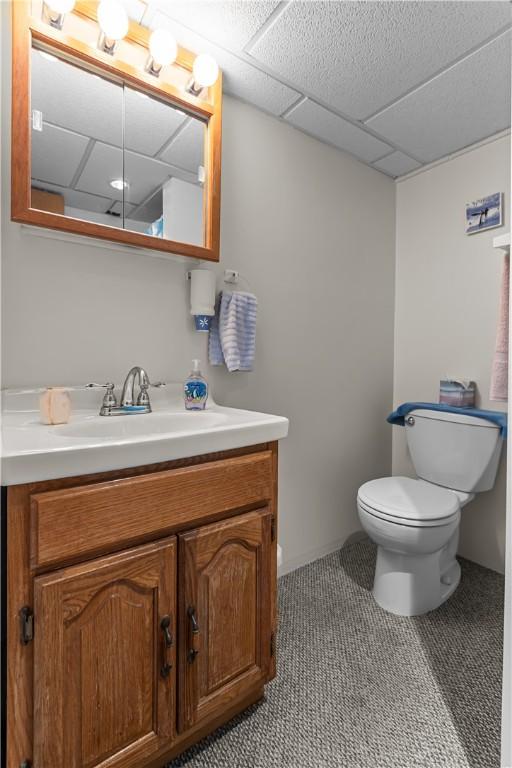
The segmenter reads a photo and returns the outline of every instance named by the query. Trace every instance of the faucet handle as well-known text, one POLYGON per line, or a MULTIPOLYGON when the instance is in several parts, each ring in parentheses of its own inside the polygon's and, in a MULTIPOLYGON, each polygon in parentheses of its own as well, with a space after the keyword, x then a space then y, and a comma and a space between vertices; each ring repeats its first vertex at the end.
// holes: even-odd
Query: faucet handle
POLYGON ((146 380, 141 382, 140 387, 140 392, 137 399, 137 406, 146 406, 150 407, 150 402, 148 390, 148 387, 161 388, 166 386, 165 382, 161 382, 161 381, 153 383, 146 380))
POLYGON ((115 384, 108 382, 103 384, 94 382, 90 382, 85 385, 85 388, 105 388, 110 390, 114 390, 115 384))
POLYGON ((115 384, 110 382, 105 383, 103 384, 92 382, 87 384, 86 383, 86 388, 102 388, 107 390, 104 395, 103 400, 102 407, 108 408, 112 408, 117 406, 117 401, 114 392, 115 384))
POLYGON ((149 381, 144 381, 146 382, 141 382, 140 387, 140 392, 137 399, 137 406, 143 406, 150 407, 150 402, 148 393, 149 381))

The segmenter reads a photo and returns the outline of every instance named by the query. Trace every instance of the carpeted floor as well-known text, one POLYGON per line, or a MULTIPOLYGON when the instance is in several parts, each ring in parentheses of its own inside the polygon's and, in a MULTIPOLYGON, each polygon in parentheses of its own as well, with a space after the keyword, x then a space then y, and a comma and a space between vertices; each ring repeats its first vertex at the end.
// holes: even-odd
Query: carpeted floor
POLYGON ((267 687, 267 699, 173 761, 169 768, 349 768, 499 768, 503 608, 504 577, 462 559, 462 583, 451 599, 436 611, 421 617, 403 618, 387 614, 375 604, 370 593, 376 549, 365 539, 280 579, 279 677, 267 687))

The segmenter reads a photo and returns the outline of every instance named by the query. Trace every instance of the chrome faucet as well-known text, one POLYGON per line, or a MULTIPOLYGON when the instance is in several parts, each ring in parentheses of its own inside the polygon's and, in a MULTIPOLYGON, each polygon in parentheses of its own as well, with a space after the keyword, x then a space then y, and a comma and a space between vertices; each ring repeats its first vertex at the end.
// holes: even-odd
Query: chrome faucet
POLYGON ((104 388, 107 390, 104 396, 100 410, 99 415, 106 416, 144 414, 151 413, 152 411, 148 390, 150 386, 158 388, 165 386, 165 382, 159 382, 151 384, 148 376, 145 370, 139 366, 135 366, 130 369, 127 375, 123 386, 120 405, 117 404, 117 400, 114 392, 115 384, 109 382, 105 384, 90 383, 85 386, 88 388, 104 388), (139 393, 135 402, 134 389, 136 380, 138 381, 139 393))
POLYGON ((150 400, 149 399, 148 390, 150 383, 146 372, 141 366, 133 366, 127 375, 123 387, 121 398, 121 407, 132 406, 146 406, 148 410, 144 412, 151 412, 150 400), (140 391, 136 402, 134 402, 134 387, 136 377, 138 377, 140 391))

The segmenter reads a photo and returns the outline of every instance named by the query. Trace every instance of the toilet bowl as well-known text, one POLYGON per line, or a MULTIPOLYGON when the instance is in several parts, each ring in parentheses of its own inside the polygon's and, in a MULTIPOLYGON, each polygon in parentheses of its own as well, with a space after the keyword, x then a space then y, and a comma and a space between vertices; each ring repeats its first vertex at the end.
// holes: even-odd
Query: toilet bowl
POLYGON ((461 499, 456 493, 421 480, 404 477, 388 477, 368 482, 359 489, 357 507, 362 527, 378 547, 373 593, 375 599, 380 606, 389 612, 405 616, 417 615, 435 609, 451 595, 460 581, 460 567, 455 557, 458 543, 461 501, 466 504, 470 497, 461 499))
POLYGON ((367 482, 360 487, 357 496, 357 508, 362 527, 378 547, 373 590, 374 599, 385 611, 404 616, 419 615, 438 608, 455 591, 460 581, 461 573, 456 557, 462 508, 474 498, 475 493, 489 490, 494 485, 502 444, 498 427, 482 416, 465 414, 456 409, 452 412, 429 410, 428 404, 410 412, 404 422, 410 454, 418 477, 385 477, 367 482))

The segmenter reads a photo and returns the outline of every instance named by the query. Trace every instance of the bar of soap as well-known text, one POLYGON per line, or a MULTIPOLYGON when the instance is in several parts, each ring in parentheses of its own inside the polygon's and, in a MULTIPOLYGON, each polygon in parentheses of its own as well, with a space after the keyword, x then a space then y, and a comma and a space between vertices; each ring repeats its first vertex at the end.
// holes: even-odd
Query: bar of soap
POLYGON ((41 395, 40 402, 40 415, 42 424, 52 425, 65 424, 69 422, 71 414, 71 402, 69 394, 65 388, 59 387, 50 387, 41 395))

